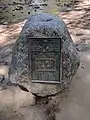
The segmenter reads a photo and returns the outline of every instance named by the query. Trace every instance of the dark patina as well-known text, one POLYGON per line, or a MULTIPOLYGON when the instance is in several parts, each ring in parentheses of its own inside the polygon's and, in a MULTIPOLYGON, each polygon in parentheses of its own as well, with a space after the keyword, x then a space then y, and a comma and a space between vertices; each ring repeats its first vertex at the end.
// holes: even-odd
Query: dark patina
POLYGON ((60 75, 61 67, 60 69, 61 65, 60 66, 61 62, 61 39, 59 38, 30 38, 28 44, 29 42, 29 50, 28 48, 29 52, 28 51, 29 55, 29 60, 30 64, 29 69, 32 82, 37 83, 37 82, 40 83, 60 83, 61 73, 60 75))

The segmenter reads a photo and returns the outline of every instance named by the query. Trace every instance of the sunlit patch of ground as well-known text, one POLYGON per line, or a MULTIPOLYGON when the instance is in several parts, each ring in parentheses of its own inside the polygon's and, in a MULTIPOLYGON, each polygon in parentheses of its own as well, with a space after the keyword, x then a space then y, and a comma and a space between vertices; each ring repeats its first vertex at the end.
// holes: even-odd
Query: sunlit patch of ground
POLYGON ((21 30, 25 22, 25 20, 22 22, 21 22, 9 25, 1 25, 0 28, 0 74, 5 75, 7 76, 8 72, 8 65, 9 65, 11 61, 12 49, 16 41, 16 39, 20 33, 21 30))
POLYGON ((21 22, 9 25, 1 25, 0 28, 0 46, 3 45, 9 44, 8 43, 8 42, 13 40, 17 38, 25 22, 25 20, 22 22, 21 22))
POLYGON ((76 10, 73 11, 60 13, 60 17, 62 17, 66 23, 70 32, 71 35, 74 42, 77 46, 78 47, 76 47, 78 51, 80 56, 81 64, 77 74, 73 81, 71 91, 67 99, 62 107, 61 113, 57 113, 56 116, 56 120, 90 120, 90 93, 89 95, 90 87, 90 2, 89 0, 82 1, 83 1, 76 6, 76 10))
POLYGON ((84 1, 82 0, 82 2, 81 2, 77 5, 76 5, 74 10, 67 12, 63 12, 59 14, 60 18, 61 16, 62 18, 65 22, 67 25, 72 37, 73 41, 76 42, 83 40, 83 41, 90 40, 90 1, 86 1, 88 0, 84 1))

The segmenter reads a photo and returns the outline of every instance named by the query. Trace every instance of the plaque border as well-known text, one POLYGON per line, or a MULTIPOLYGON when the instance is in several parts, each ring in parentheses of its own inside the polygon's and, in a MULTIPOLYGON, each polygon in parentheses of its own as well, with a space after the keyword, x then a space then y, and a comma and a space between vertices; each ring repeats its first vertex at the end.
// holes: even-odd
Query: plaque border
POLYGON ((33 37, 29 37, 28 40, 28 54, 29 66, 28 64, 29 68, 28 71, 29 69, 29 79, 30 79, 32 83, 39 83, 52 84, 60 84, 62 80, 61 77, 62 79, 62 43, 61 38, 51 38, 53 37, 45 38, 41 37, 43 38, 36 37, 38 38, 33 37), (37 40, 44 39, 55 39, 55 40, 59 39, 60 41, 60 60, 59 64, 60 62, 59 67, 59 72, 60 70, 59 75, 59 80, 57 81, 50 81, 36 80, 32 80, 31 73, 31 64, 32 66, 31 59, 31 53, 32 55, 31 50, 31 44, 32 40, 36 40, 37 38, 37 40))

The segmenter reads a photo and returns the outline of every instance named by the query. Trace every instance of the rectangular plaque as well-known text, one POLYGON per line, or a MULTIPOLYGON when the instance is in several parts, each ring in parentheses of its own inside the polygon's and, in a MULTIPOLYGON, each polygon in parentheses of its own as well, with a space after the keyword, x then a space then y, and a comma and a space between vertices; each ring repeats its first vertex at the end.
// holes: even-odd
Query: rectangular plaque
POLYGON ((62 47, 61 43, 61 39, 59 38, 30 38, 29 43, 29 59, 30 65, 29 69, 32 82, 47 83, 60 83, 61 73, 60 75, 61 71, 61 45, 62 47))

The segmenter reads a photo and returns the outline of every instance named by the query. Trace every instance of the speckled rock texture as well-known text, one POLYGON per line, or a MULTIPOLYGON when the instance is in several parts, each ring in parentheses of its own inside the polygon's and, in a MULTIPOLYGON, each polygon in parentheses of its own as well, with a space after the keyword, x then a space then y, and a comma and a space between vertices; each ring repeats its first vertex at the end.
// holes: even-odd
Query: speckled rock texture
POLYGON ((69 87, 72 80, 76 73, 80 63, 79 57, 75 47, 69 33, 65 24, 61 19, 55 16, 51 15, 47 13, 40 13, 42 14, 38 14, 30 16, 24 26, 21 32, 19 37, 16 42, 15 46, 13 50, 11 65, 9 71, 9 75, 11 82, 16 83, 22 85, 28 89, 29 91, 38 96, 42 96, 43 97, 51 95, 53 95, 64 89, 69 87), (61 38, 62 42, 62 76, 61 83, 59 84, 48 84, 32 83, 30 79, 28 65, 29 67, 28 52, 28 39, 29 41, 31 37, 35 37, 38 38, 38 37, 42 38, 46 38, 50 37, 54 38, 56 37, 61 38))

